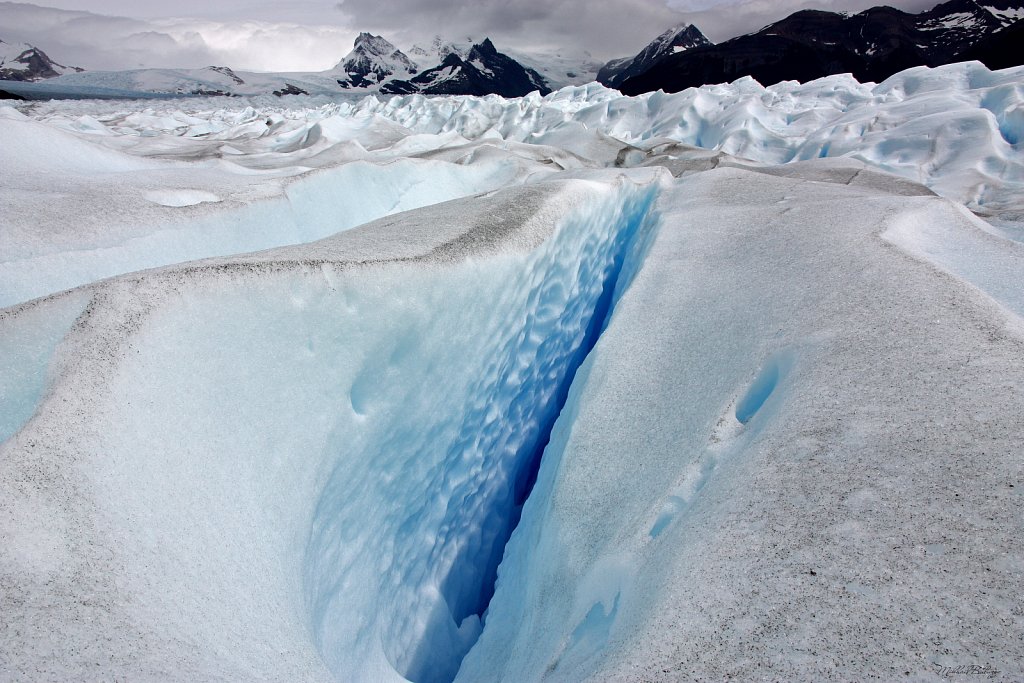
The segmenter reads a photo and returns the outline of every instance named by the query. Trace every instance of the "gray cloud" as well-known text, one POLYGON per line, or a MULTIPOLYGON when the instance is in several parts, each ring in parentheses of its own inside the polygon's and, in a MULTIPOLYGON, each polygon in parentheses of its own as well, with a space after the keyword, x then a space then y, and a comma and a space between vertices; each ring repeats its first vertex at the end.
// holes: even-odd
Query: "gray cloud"
POLYGON ((596 57, 607 58, 635 53, 665 29, 683 21, 695 24, 716 43, 755 30, 800 9, 810 8, 856 12, 882 3, 915 12, 934 5, 938 0, 738 0, 646 0, 481 0, 472 4, 448 0, 344 0, 335 6, 346 14, 351 25, 392 36, 402 45, 424 40, 437 33, 449 38, 490 36, 499 47, 588 50, 596 57))
MULTIPOLYGON (((753 30, 803 8, 856 11, 879 4, 884 0, 477 0, 219 0, 176 0, 174 4, 139 3, 135 0, 49 0, 71 8, 86 6, 112 12, 135 7, 133 19, 72 9, 57 9, 12 2, 0 2, 0 38, 10 42, 29 42, 46 50, 58 62, 94 69, 117 69, 143 67, 196 67, 222 63, 238 69, 267 70, 320 70, 330 68, 347 53, 357 32, 366 30, 381 34, 402 47, 429 41, 437 34, 452 40, 492 38, 499 49, 552 50, 574 53, 589 51, 595 58, 603 59, 634 54, 662 31, 685 20, 696 25, 716 42, 753 30)), ((889 0, 885 3, 914 12, 934 5, 936 0, 889 0)))
POLYGON ((748 0, 737 2, 718 2, 713 6, 708 6, 708 0, 673 0, 672 5, 684 14, 687 21, 696 25, 713 41, 720 42, 736 36, 755 31, 794 12, 804 9, 818 9, 839 12, 856 13, 875 6, 886 5, 910 12, 917 12, 938 4, 939 0, 748 0))
POLYGON ((490 36, 500 48, 505 46, 523 49, 551 49, 588 50, 596 56, 607 57, 637 50, 654 36, 685 19, 683 14, 666 6, 664 0, 482 0, 470 4, 445 0, 345 0, 338 8, 348 17, 348 24, 384 34, 405 45, 426 40, 437 34, 453 39, 471 36, 478 38, 490 36))
POLYGON ((166 67, 193 68, 211 65, 227 65, 237 69, 293 71, 315 71, 329 69, 349 51, 356 32, 339 25, 310 25, 241 18, 223 20, 205 19, 138 19, 43 7, 22 3, 0 2, 0 38, 10 43, 26 42, 39 47, 58 63, 96 70, 166 67))

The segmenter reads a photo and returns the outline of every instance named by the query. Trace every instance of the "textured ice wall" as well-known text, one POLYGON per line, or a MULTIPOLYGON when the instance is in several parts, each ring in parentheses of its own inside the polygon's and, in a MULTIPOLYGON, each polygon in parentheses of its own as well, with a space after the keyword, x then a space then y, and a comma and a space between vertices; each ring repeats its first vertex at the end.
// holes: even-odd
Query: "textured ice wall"
MULTIPOLYGON (((163 677, 296 680, 449 680, 477 636, 498 561, 528 486, 534 457, 558 411, 561 399, 609 304, 626 251, 646 222, 658 174, 647 172, 531 187, 401 215, 312 245, 123 277, 89 288, 90 303, 54 354, 47 388, 32 419, 0 447, 0 525, 8 542, 0 552, 0 577, 13 591, 0 607, 15 633, 1 647, 19 676, 82 678, 97 665, 112 678, 163 677)), ((29 312, 61 297, 27 305, 29 312)))
MULTIPOLYGON (((318 641, 327 661, 342 678, 370 675, 373 669, 353 668, 352 653, 374 648, 369 632, 381 639, 383 656, 400 674, 418 683, 452 680, 463 655, 476 640, 503 549, 528 490, 530 473, 573 375, 603 323, 626 252, 644 223, 651 199, 650 192, 632 192, 576 207, 553 239, 519 263, 487 263, 489 275, 481 281, 479 270, 453 290, 446 286, 445 302, 429 306, 429 319, 402 315, 383 329, 372 356, 352 382, 352 411, 365 423, 354 445, 351 432, 339 436, 347 464, 333 472, 316 507, 305 573, 318 641)), ((359 314, 408 296, 402 286, 359 314)))

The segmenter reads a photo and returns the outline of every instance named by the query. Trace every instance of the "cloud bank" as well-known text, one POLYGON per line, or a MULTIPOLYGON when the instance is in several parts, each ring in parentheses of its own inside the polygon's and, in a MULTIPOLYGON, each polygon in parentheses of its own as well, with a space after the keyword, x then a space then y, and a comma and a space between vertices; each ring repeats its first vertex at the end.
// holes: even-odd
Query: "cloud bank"
POLYGON ((96 70, 109 70, 162 67, 192 68, 213 65, 226 65, 232 68, 259 71, 320 71, 334 66, 350 49, 357 32, 342 25, 308 25, 284 22, 238 18, 221 20, 172 18, 164 19, 141 19, 102 15, 89 12, 42 7, 23 3, 0 2, 0 38, 10 43, 27 42, 43 49, 55 62, 96 70))
POLYGON ((586 0, 480 0, 472 3, 447 0, 344 0, 337 6, 346 16, 347 23, 395 37, 406 44, 427 39, 436 32, 446 36, 490 36, 497 44, 524 49, 563 49, 569 51, 586 50, 603 59, 634 54, 664 30, 681 22, 693 23, 715 42, 756 30, 797 10, 810 8, 854 12, 883 3, 915 12, 934 5, 938 0, 737 0, 586 0))
MULTIPOLYGON (((634 54, 665 29, 685 21, 696 25, 716 43, 756 29, 803 8, 856 12, 883 2, 877 0, 477 0, 473 2, 449 0, 231 0, 177 0, 173 5, 138 3, 134 0, 51 0, 67 7, 63 10, 22 3, 0 2, 0 37, 8 42, 27 42, 40 47, 59 63, 93 69, 121 69, 151 67, 201 67, 215 64, 256 71, 320 71, 334 66, 350 49, 357 32, 365 30, 381 34, 401 47, 428 42, 437 34, 451 40, 492 38, 499 48, 579 54, 587 51, 599 60, 634 54), (73 9, 87 4, 99 11, 133 10, 133 18, 73 9), (178 18, 160 13, 179 12, 178 18), (195 18, 179 18, 185 12, 195 18)), ((936 0, 890 0, 886 3, 911 12, 934 6, 936 0)))
POLYGON ((734 2, 723 2, 719 0, 670 0, 673 7, 683 13, 687 21, 696 25, 714 42, 720 42, 736 36, 755 31, 796 11, 807 9, 815 9, 839 12, 856 13, 875 6, 885 5, 915 13, 935 6, 940 0, 748 0, 734 2))

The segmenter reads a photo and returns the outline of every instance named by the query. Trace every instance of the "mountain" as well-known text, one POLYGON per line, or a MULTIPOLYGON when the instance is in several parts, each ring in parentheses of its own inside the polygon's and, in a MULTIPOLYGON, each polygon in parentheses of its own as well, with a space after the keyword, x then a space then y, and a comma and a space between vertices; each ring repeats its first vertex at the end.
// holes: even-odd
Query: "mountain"
POLYGON ((712 44, 696 26, 684 23, 664 32, 632 58, 623 58, 609 61, 597 74, 597 81, 610 87, 616 87, 627 79, 642 74, 663 58, 686 51, 693 48, 712 44))
POLYGON ((409 51, 410 55, 414 56, 421 64, 431 67, 438 65, 450 54, 454 52, 465 58, 476 42, 472 37, 465 37, 464 40, 456 41, 448 40, 437 34, 429 45, 416 44, 409 51))
MULTIPOLYGON (((503 53, 527 69, 539 74, 548 88, 555 90, 568 86, 582 85, 595 81, 598 72, 603 66, 603 62, 596 60, 588 51, 559 48, 539 51, 525 51, 505 48, 503 53)), ((456 41, 448 40, 440 36, 435 36, 431 43, 415 45, 407 51, 419 64, 431 67, 441 64, 448 55, 454 52, 465 60, 475 43, 482 42, 469 37, 456 41)))
POLYGON ((1024 19, 1021 19, 994 34, 983 39, 958 56, 962 60, 976 60, 982 62, 990 69, 1002 69, 1021 64, 1021 47, 1024 43, 1024 19))
MULTIPOLYGON (((138 96, 182 96, 337 95, 347 91, 376 92, 387 94, 420 93, 424 94, 475 95, 497 94, 507 97, 518 97, 537 90, 546 95, 552 90, 542 75, 506 54, 500 53, 488 38, 477 44, 449 43, 437 38, 431 46, 414 48, 409 51, 433 66, 419 73, 418 65, 386 39, 363 32, 357 37, 351 52, 332 69, 315 73, 256 73, 235 71, 225 66, 212 66, 201 69, 144 69, 120 71, 71 73, 48 80, 45 84, 10 84, 5 87, 9 95, 38 99, 71 97, 118 98, 138 96)), ((597 66, 593 61, 576 66, 576 61, 555 55, 538 57, 533 63, 541 63, 557 77, 589 82, 583 67, 596 74, 597 66)), ((17 75, 23 80, 24 67, 17 75)))
POLYGON ((932 60, 947 63, 954 60, 955 55, 988 36, 993 34, 1013 21, 1001 17, 987 7, 974 0, 952 0, 937 6, 931 10, 915 15, 914 26, 930 40, 922 48, 932 60))
MULTIPOLYGON (((827 75, 850 72, 860 81, 880 81, 901 70, 920 65, 937 66, 957 61, 973 46, 1005 29, 1024 14, 1024 0, 951 0, 919 14, 911 14, 889 7, 875 7, 854 15, 815 10, 797 12, 754 33, 741 36, 717 45, 700 46, 662 58, 644 72, 621 81, 620 88, 627 95, 661 89, 672 92, 703 84, 729 82, 748 75, 765 84, 788 80, 808 81, 827 75)), ((1024 54, 1019 49, 1015 64, 1020 64, 1024 54)))
POLYGON ((338 79, 338 84, 345 88, 361 88, 374 86, 394 76, 404 77, 418 72, 418 67, 414 62, 391 43, 382 37, 363 32, 355 40, 353 50, 334 68, 345 76, 338 79))
POLYGON ((66 73, 82 72, 82 68, 62 66, 52 60, 41 50, 27 43, 13 44, 0 40, 0 80, 19 81, 36 81, 56 77, 66 73))
POLYGON ((497 94, 506 97, 519 97, 536 90, 546 95, 551 91, 543 77, 535 71, 527 68, 507 55, 497 51, 489 38, 480 43, 472 46, 464 56, 456 50, 450 50, 438 66, 425 70, 409 80, 391 80, 381 85, 380 92, 387 94, 403 94, 418 93, 432 95, 478 95, 497 94))
POLYGON ((505 53, 528 69, 535 71, 543 78, 547 86, 553 90, 557 90, 567 86, 582 85, 595 81, 599 71, 603 66, 603 62, 597 60, 587 51, 556 50, 537 52, 525 52, 506 48, 505 53))

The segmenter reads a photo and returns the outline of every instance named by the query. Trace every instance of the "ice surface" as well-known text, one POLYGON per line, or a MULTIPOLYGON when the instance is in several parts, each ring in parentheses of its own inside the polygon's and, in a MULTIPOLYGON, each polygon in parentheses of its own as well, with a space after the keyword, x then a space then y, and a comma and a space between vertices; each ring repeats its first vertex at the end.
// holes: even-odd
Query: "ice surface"
POLYGON ((1024 432, 1024 255, 1021 243, 1024 70, 962 65, 907 71, 875 86, 842 76, 764 88, 752 81, 630 99, 594 84, 516 100, 488 97, 32 103, 0 112, 0 433, 0 679, 537 681, 938 679, 940 666, 991 665, 1011 681, 1022 677, 1020 502, 1024 432))
POLYGON ((937 198, 906 198, 832 182, 776 177, 734 167, 686 176, 662 192, 660 229, 632 285, 620 300, 608 328, 580 372, 553 434, 534 493, 508 546, 484 634, 464 662, 457 680, 755 680, 766 675, 783 680, 863 680, 872 676, 935 678, 940 666, 991 666, 1011 678, 1022 675, 1015 613, 1021 581, 1019 494, 1024 342, 1021 321, 977 291, 888 245, 893 232, 940 225, 961 250, 973 249, 977 231, 956 206, 937 198))
POLYGON ((1024 116, 1021 68, 992 73, 976 62, 903 72, 874 87, 840 75, 805 84, 782 83, 766 88, 747 78, 730 85, 627 98, 596 84, 566 88, 543 98, 536 95, 521 99, 411 96, 338 102, 317 106, 261 101, 236 109, 224 109, 222 100, 186 100, 126 109, 123 103, 26 104, 29 121, 12 108, 2 109, 0 132, 5 149, 3 197, 9 216, 0 227, 0 243, 6 245, 1 304, 9 304, 114 274, 196 258, 312 240, 395 211, 488 190, 566 168, 659 164, 681 173, 694 168, 694 153, 666 143, 712 149, 724 154, 773 165, 825 157, 850 158, 919 183, 995 221, 1017 221, 1024 212, 1024 169, 1018 149, 1024 116), (306 187, 347 188, 329 213, 293 196, 306 187), (48 165, 85 175, 55 189, 27 170, 45 173, 48 165), (416 156, 448 163, 410 168, 393 163, 416 156), (178 209, 194 205, 202 215, 155 211, 155 206, 139 206, 144 203, 178 209), (52 234, 39 234, 38 225, 64 227, 52 234), (253 200, 268 200, 253 217, 253 200), (167 160, 159 167, 142 160, 153 157, 167 160), (403 198, 382 206, 384 194, 403 198), (98 152, 96 144, 119 153, 98 152))
POLYGON ((34 413, 47 385, 47 372, 57 346, 65 336, 80 313, 84 310, 87 299, 82 293, 74 293, 32 307, 0 311, 0 444, 12 436, 34 413))
POLYGON ((260 156, 262 168, 252 169, 225 156, 194 161, 154 159, 107 149, 32 121, 9 119, 0 121, 0 145, 4 150, 0 193, 5 209, 0 228, 0 305, 8 305, 120 273, 211 256, 231 254, 314 240, 392 213, 521 182, 532 175, 546 175, 564 166, 549 163, 546 150, 476 144, 461 148, 453 160, 391 157, 419 150, 405 138, 402 152, 389 145, 373 154, 364 150, 354 159, 300 159, 281 152, 274 162, 256 151, 241 155, 250 161, 260 156))

